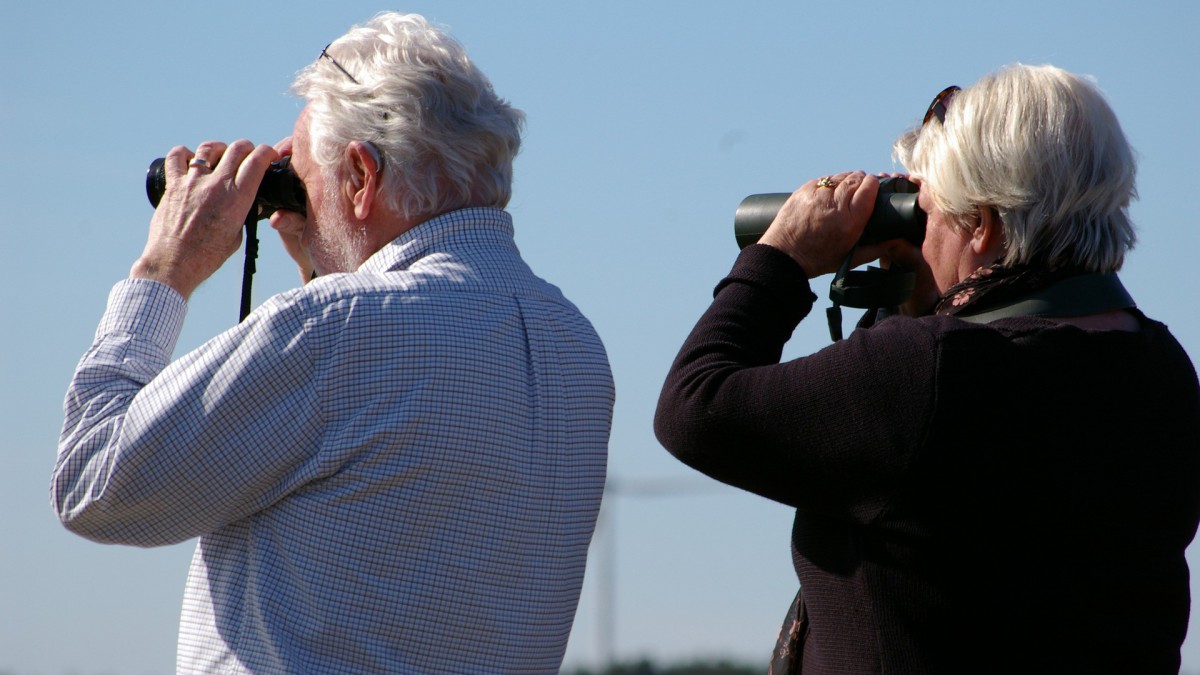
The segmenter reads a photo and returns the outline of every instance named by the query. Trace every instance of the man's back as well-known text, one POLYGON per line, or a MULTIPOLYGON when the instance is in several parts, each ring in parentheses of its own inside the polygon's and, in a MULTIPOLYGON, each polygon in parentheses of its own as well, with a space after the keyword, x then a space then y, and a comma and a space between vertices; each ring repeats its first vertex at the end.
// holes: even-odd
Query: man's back
MULTIPOLYGON (((613 391, 605 351, 590 325, 554 288, 531 274, 514 247, 508 215, 493 209, 468 209, 427 222, 378 252, 355 274, 328 276, 264 304, 245 324, 171 366, 145 390, 154 404, 131 410, 111 476, 130 466, 130 485, 152 481, 137 474, 137 455, 159 446, 194 448, 202 455, 181 460, 198 492, 195 502, 172 503, 167 510, 221 513, 200 523, 138 524, 138 532, 163 528, 150 542, 202 535, 189 577, 180 635, 181 672, 238 664, 231 672, 550 672, 559 667, 577 602, 588 548, 603 488, 613 391)), ((118 540, 140 539, 142 534, 116 534, 118 540)))

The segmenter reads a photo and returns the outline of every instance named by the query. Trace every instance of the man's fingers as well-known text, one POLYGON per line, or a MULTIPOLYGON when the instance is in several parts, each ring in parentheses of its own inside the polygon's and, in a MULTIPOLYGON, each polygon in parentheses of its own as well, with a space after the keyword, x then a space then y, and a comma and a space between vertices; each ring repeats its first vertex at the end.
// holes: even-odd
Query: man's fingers
POLYGON ((193 156, 192 151, 183 145, 172 148, 164 158, 164 174, 167 180, 167 184, 171 185, 187 172, 188 162, 193 156))
POLYGON ((206 141, 199 144, 193 156, 189 162, 190 167, 198 164, 202 167, 206 167, 210 169, 215 169, 219 164, 226 149, 226 144, 219 141, 206 141))
POLYGON ((234 184, 237 190, 248 190, 251 186, 256 190, 271 163, 279 159, 279 153, 272 147, 266 144, 255 146, 248 141, 236 141, 226 153, 236 153, 238 160, 237 170, 234 176, 234 184))

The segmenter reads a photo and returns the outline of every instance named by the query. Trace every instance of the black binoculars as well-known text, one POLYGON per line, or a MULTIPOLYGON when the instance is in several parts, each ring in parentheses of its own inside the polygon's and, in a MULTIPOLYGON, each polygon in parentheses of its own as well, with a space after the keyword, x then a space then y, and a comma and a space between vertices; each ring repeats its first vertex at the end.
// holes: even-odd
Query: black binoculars
MULTIPOLYGON (((881 179, 873 211, 858 243, 865 245, 901 238, 906 239, 919 247, 925 236, 926 214, 917 204, 919 186, 903 177, 889 177, 881 179)), ((736 240, 739 247, 744 248, 758 241, 774 220, 791 193, 767 193, 750 195, 743 200, 736 210, 734 227, 736 240)))
MULTIPOLYGON (((290 156, 271 164, 258 189, 252 213, 256 220, 266 219, 277 210, 284 209, 306 216, 306 193, 304 185, 290 166, 290 156)), ((148 170, 146 180, 146 191, 151 205, 157 207, 166 189, 165 162, 164 158, 157 158, 151 164, 148 170)))

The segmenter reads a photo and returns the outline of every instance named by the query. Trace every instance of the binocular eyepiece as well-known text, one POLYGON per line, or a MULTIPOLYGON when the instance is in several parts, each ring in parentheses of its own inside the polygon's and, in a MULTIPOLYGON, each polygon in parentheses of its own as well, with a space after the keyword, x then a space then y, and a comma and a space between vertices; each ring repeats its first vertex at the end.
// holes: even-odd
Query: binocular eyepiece
MULTIPOLYGON (((918 246, 922 243, 925 234, 926 214, 917 204, 919 186, 902 177, 890 177, 881 179, 873 211, 858 242, 863 246, 899 238, 903 238, 918 246)), ((774 220, 791 193, 766 193, 750 195, 741 202, 735 214, 735 236, 739 248, 744 248, 758 241, 774 220)))
MULTIPOLYGON (((306 215, 306 193, 304 185, 290 166, 290 156, 271 164, 264 177, 257 192, 252 213, 256 215, 257 220, 266 219, 277 210, 283 209, 306 215)), ((157 158, 151 163, 147 173, 146 182, 147 195, 152 206, 157 207, 166 189, 165 162, 164 158, 157 158)))

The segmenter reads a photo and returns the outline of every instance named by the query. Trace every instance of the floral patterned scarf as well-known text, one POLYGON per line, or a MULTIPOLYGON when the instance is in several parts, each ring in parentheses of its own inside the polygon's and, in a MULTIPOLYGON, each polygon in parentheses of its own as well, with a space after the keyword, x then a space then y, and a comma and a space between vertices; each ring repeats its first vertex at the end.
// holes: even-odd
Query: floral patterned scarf
POLYGON ((1004 267, 1002 258, 988 266, 980 268, 952 287, 941 297, 935 307, 934 313, 941 315, 971 314, 998 305, 1017 300, 1048 287, 1067 277, 1078 275, 1080 271, 1073 269, 1063 269, 1050 271, 1022 266, 1004 267))

